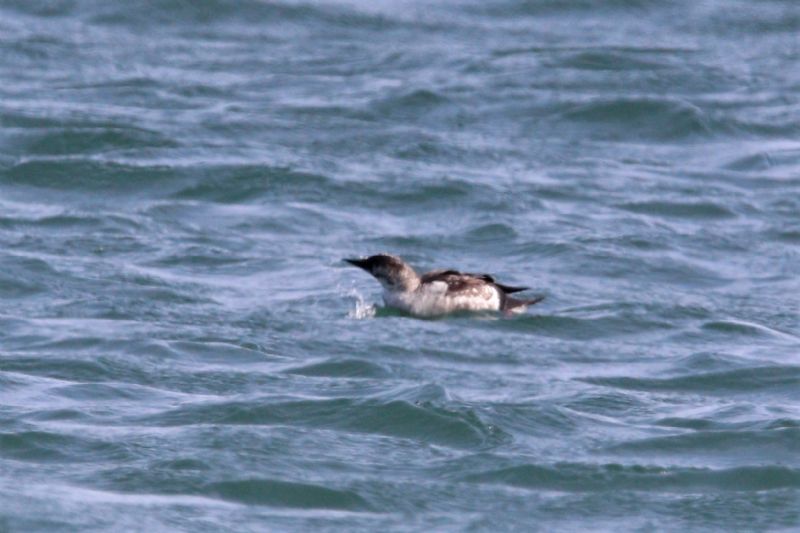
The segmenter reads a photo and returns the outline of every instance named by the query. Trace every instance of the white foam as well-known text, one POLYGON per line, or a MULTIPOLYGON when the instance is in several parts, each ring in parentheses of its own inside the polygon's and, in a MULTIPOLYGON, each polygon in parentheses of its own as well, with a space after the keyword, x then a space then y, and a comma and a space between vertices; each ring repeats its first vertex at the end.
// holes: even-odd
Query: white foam
POLYGON ((373 304, 368 304, 361 293, 356 288, 351 288, 347 295, 348 296, 354 298, 355 307, 348 312, 347 317, 358 320, 373 318, 376 313, 376 306, 373 304))

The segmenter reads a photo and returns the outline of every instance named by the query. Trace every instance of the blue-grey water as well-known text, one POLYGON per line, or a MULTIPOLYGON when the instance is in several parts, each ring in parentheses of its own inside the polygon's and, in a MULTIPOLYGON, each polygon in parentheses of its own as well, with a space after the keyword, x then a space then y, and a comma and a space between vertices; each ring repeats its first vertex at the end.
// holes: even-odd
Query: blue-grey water
POLYGON ((433 1, 89 0, 2 0, 0 15, 0 531, 609 531, 800 530, 800 5, 794 0, 433 1), (522 317, 419 320, 381 309, 379 284, 340 259, 380 251, 399 253, 417 267, 484 271, 548 297, 522 317))

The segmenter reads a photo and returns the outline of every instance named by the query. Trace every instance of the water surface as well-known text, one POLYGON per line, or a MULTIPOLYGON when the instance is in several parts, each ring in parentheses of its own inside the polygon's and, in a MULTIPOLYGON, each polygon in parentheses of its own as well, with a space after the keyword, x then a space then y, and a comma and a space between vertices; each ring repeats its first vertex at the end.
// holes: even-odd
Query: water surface
POLYGON ((794 0, 742 1, 363 1, 143 0, 134 2, 9 0, 0 5, 0 461, 0 531, 529 530, 679 531, 800 529, 800 14, 794 0), (527 284, 547 299, 521 318, 417 320, 379 309, 379 285, 340 259, 380 251, 398 253, 418 267, 488 271, 509 284, 527 284))

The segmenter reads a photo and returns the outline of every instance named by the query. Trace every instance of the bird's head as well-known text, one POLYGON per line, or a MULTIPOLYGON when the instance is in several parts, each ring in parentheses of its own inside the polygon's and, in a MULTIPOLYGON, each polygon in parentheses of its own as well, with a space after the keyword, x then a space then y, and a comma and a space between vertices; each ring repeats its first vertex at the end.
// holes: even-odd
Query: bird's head
POLYGON ((384 289, 391 291, 406 291, 415 289, 419 284, 419 277, 413 269, 399 257, 392 255, 383 253, 359 259, 345 259, 345 261, 368 272, 380 282, 384 289))

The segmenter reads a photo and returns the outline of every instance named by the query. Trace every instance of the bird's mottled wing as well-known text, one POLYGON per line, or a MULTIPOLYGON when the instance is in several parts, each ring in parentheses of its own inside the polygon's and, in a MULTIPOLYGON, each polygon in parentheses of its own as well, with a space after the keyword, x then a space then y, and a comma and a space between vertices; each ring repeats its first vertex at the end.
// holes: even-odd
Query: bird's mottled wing
POLYGON ((428 283, 438 281, 445 281, 448 276, 455 275, 460 275, 461 273, 455 270, 434 270, 421 275, 420 278, 422 283, 428 283))
POLYGON ((448 292, 455 292, 474 287, 477 283, 481 282, 495 285, 505 293, 510 294, 530 289, 528 287, 507 285, 496 282, 492 275, 481 273, 464 273, 454 270, 434 270, 421 276, 421 282, 426 283, 441 281, 448 283, 448 292), (466 281, 471 279, 473 281, 466 281))
POLYGON ((446 295, 453 296, 460 294, 466 294, 478 295, 490 288, 494 281, 489 275, 477 275, 451 270, 437 270, 425 274, 421 276, 422 283, 438 284, 442 283, 446 284, 446 295))

